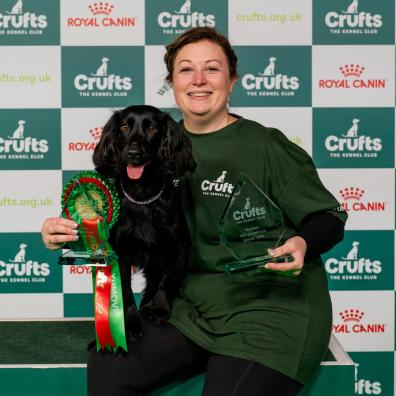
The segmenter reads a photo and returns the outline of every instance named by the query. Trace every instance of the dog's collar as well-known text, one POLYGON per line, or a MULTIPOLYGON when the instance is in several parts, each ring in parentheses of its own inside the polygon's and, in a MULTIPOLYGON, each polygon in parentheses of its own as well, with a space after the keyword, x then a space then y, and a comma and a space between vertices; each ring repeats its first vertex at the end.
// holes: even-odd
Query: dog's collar
POLYGON ((161 190, 153 197, 147 200, 142 201, 138 201, 132 198, 125 190, 123 186, 122 179, 121 179, 120 183, 121 189, 124 195, 130 202, 140 205, 150 204, 151 203, 158 199, 162 194, 164 190, 165 186, 165 180, 163 183, 161 190))

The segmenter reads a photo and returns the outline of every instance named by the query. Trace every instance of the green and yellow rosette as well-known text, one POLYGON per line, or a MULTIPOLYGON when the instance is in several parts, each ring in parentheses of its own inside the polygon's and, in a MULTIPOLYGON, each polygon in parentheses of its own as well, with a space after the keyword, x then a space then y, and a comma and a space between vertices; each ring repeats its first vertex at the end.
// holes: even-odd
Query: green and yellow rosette
POLYGON ((118 195, 113 185, 96 171, 84 171, 71 178, 66 185, 62 197, 62 216, 74 221, 79 224, 79 240, 68 244, 74 253, 74 257, 79 257, 92 265, 92 270, 94 290, 96 340, 98 350, 106 348, 114 352, 120 347, 127 351, 124 321, 121 281, 117 256, 108 243, 109 231, 118 218, 120 205, 118 195))

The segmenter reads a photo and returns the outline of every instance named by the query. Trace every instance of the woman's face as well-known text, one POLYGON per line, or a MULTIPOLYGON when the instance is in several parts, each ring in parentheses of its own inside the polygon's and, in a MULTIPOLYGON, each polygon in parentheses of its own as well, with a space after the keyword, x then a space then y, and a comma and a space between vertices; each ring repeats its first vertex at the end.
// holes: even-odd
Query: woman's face
POLYGON ((227 112, 227 107, 228 97, 231 90, 236 81, 236 78, 230 80, 229 69, 226 57, 221 47, 217 44, 208 40, 203 40, 183 46, 177 54, 174 63, 173 81, 172 82, 175 100, 184 116, 185 121, 187 120, 211 123, 215 123, 222 119, 227 112))

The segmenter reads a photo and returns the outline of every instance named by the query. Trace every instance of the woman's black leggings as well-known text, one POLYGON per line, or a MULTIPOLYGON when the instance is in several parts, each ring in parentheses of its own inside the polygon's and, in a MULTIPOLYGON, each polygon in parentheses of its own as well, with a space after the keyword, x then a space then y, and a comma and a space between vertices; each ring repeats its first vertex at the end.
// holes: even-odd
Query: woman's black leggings
POLYGON ((292 396, 297 394, 302 385, 288 377, 270 368, 242 359, 209 353, 194 343, 173 326, 169 324, 157 326, 147 321, 143 321, 143 331, 144 337, 137 342, 128 346, 128 354, 121 352, 114 354, 107 351, 91 353, 88 362, 88 396, 137 396, 144 395, 153 390, 177 380, 186 379, 200 373, 206 372, 203 396, 292 396))

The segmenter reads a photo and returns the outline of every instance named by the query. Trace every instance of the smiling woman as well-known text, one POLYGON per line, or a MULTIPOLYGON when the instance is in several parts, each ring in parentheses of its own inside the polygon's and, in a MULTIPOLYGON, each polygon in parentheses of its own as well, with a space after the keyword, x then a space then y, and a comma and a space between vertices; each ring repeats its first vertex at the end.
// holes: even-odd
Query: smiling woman
POLYGON ((226 112, 229 95, 236 81, 236 77, 231 78, 226 57, 221 48, 216 44, 208 40, 204 40, 199 42, 186 45, 178 52, 174 62, 175 67, 173 72, 172 81, 176 103, 182 111, 184 116, 184 123, 187 129, 193 132, 203 133, 221 129, 236 119, 226 112))

